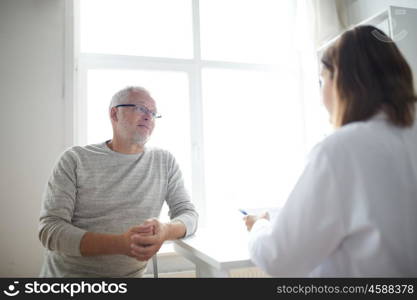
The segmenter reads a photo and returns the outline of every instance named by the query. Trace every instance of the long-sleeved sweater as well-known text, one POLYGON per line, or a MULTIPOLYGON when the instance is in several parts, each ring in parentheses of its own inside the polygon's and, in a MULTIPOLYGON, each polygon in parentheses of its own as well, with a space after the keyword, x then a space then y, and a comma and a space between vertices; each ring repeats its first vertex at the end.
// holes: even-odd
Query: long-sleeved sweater
POLYGON ((83 235, 87 232, 118 234, 125 232, 131 227, 143 223, 146 219, 159 216, 164 201, 168 203, 170 220, 180 220, 186 227, 186 237, 195 232, 197 225, 198 215, 184 186, 181 171, 173 156, 167 151, 154 148, 146 148, 141 154, 124 154, 113 151, 104 143, 79 147, 73 147, 64 152, 58 161, 47 184, 43 198, 40 216, 39 239, 47 250, 40 276, 45 277, 140 277, 146 269, 146 263, 124 255, 106 255, 85 257, 80 255, 80 242, 83 235))

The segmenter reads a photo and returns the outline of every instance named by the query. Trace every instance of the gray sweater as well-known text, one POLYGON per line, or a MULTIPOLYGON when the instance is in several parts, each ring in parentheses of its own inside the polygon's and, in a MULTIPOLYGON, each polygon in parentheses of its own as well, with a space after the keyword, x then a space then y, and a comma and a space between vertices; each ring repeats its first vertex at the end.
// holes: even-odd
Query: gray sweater
POLYGON ((172 154, 164 150, 153 148, 145 148, 144 152, 139 154, 124 154, 113 151, 104 143, 82 147, 76 146, 65 151, 58 161, 47 184, 42 203, 39 228, 39 238, 46 250, 44 263, 40 275, 42 277, 140 277, 146 269, 146 263, 124 255, 108 255, 84 257, 80 253, 80 240, 87 231, 102 233, 120 234, 152 217, 158 217, 164 201, 168 203, 170 219, 184 222, 186 229, 186 237, 195 232, 197 225, 198 215, 184 186, 181 172, 172 154))

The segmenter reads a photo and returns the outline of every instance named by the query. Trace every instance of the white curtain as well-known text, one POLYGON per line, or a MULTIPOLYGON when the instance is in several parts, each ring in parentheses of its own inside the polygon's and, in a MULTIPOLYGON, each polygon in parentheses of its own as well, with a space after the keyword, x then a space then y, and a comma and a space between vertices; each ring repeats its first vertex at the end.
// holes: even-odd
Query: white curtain
POLYGON ((326 42, 335 37, 345 30, 347 26, 347 19, 346 0, 297 0, 297 14, 298 21, 301 21, 301 26, 306 26, 310 29, 312 36, 312 41, 317 49, 326 42), (299 16, 303 16, 303 19, 298 18, 299 16))
POLYGON ((324 107, 321 102, 319 83, 319 75, 320 69, 318 48, 328 41, 342 33, 346 27, 346 14, 345 3, 341 0, 297 0, 296 19, 296 48, 299 55, 301 79, 300 84, 301 95, 303 102, 305 126, 306 138, 306 148, 307 152, 318 142, 332 130, 328 120, 328 115, 324 107))

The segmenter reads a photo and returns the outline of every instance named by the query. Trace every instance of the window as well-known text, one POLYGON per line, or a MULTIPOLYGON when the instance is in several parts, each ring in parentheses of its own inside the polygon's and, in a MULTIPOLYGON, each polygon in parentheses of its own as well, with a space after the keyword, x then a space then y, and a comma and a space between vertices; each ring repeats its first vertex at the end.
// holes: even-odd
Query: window
MULTIPOLYGON (((76 109, 77 125, 77 144, 84 144, 102 142, 111 138, 111 128, 108 113, 108 106, 113 93, 128 85, 138 85, 147 88, 156 100, 163 118, 159 120, 149 144, 164 148, 172 152, 180 164, 187 186, 201 216, 200 224, 204 226, 222 215, 229 218, 238 212, 238 208, 257 208, 283 205, 303 164, 305 145, 304 110, 299 91, 299 66, 293 46, 291 29, 295 14, 294 1, 253 0, 84 0, 78 2, 79 18, 78 93, 76 109)), ((241 223, 241 218, 236 214, 236 221, 241 223)), ((166 218, 166 207, 161 216, 166 218)))
POLYGON ((172 1, 162 0, 103 0, 85 0, 80 2, 80 50, 84 53, 100 53, 120 55, 145 56, 183 58, 192 58, 192 8, 190 0, 176 0, 172 1))
POLYGON ((205 167, 207 210, 208 215, 218 215, 223 213, 231 215, 236 211, 236 207, 251 208, 267 207, 280 205, 288 194, 299 168, 299 164, 304 153, 302 126, 299 103, 292 101, 295 89, 294 75, 287 72, 264 72, 216 69, 203 70, 203 86, 205 91, 203 95, 204 119, 205 167))
POLYGON ((291 41, 291 32, 287 27, 292 23, 291 10, 291 3, 287 1, 261 0, 256 1, 228 0, 205 0, 200 2, 201 54, 203 60, 225 61, 229 61, 249 63, 261 63, 268 64, 281 62, 283 57, 290 55, 292 49, 282 44, 291 41))

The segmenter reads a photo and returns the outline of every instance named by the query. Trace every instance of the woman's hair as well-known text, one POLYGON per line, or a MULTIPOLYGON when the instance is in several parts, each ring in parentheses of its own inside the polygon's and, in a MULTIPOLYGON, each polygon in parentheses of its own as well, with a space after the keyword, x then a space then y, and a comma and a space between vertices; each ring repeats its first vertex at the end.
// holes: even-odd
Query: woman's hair
POLYGON ((335 127, 339 127, 351 122, 367 120, 381 110, 385 112, 392 123, 398 126, 405 127, 410 126, 414 123, 415 103, 417 99, 413 85, 413 75, 410 67, 394 42, 380 30, 372 26, 359 26, 346 32, 326 50, 322 57, 322 64, 330 73, 331 78, 335 79, 335 85, 339 100, 334 103, 332 115, 332 122, 335 127))

